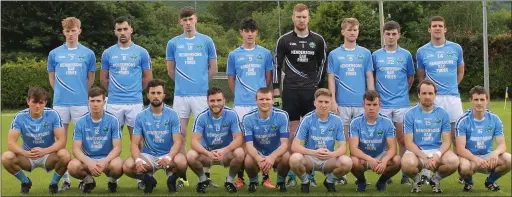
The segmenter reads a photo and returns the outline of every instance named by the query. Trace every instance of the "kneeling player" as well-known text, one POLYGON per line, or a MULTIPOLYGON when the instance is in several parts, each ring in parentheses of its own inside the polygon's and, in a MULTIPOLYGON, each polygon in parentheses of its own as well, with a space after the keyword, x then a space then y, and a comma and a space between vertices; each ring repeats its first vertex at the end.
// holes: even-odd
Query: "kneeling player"
POLYGON ((209 167, 213 164, 221 165, 225 167, 229 167, 229 173, 226 179, 225 186, 228 192, 233 193, 238 191, 233 182, 234 178, 240 170, 245 157, 245 153, 242 147, 243 137, 239 126, 238 117, 235 111, 225 106, 225 99, 224 95, 220 89, 216 87, 212 87, 207 92, 207 100, 209 108, 204 111, 197 116, 194 125, 190 143, 191 149, 187 154, 187 160, 190 167, 199 178, 199 182, 197 185, 196 192, 201 193, 206 193, 206 189, 210 184, 211 180, 208 180, 204 172, 203 167, 209 167))
POLYGON ((134 130, 130 148, 132 157, 124 163, 123 170, 126 175, 133 178, 141 180, 144 186, 144 193, 152 193, 157 182, 153 175, 158 169, 164 169, 168 177, 167 182, 168 192, 176 192, 176 181, 178 177, 182 177, 187 168, 187 162, 185 156, 179 152, 183 142, 183 138, 180 132, 180 121, 177 112, 163 103, 165 96, 165 81, 156 79, 149 82, 147 96, 150 103, 150 107, 145 109, 136 116, 134 130), (142 139, 143 143, 142 154, 139 150, 138 145, 142 139))
POLYGON ((32 186, 31 180, 24 174, 22 170, 30 172, 39 167, 43 168, 48 172, 55 169, 54 174, 49 186, 49 193, 58 193, 58 183, 61 177, 66 171, 67 165, 70 159, 70 154, 65 148, 66 143, 65 132, 59 114, 54 110, 49 108, 45 108, 47 101, 48 94, 44 89, 37 87, 29 88, 28 95, 26 100, 29 108, 21 111, 16 114, 10 128, 7 141, 8 145, 8 150, 2 154, 2 164, 7 171, 21 181, 21 193, 27 194, 32 186), (23 140, 23 146, 18 145, 18 140, 20 136, 23 140))
POLYGON ((476 86, 470 90, 470 96, 472 108, 467 112, 457 121, 456 128, 456 144, 457 152, 460 156, 459 173, 461 177, 465 179, 465 185, 462 191, 471 191, 473 184, 472 176, 475 172, 490 173, 484 184, 489 191, 500 191, 499 187, 495 182, 502 176, 509 172, 511 168, 511 154, 506 152, 506 147, 502 122, 498 116, 486 110, 489 100, 489 96, 486 90, 480 86, 476 86), (496 142, 496 146, 494 150, 492 149, 493 145, 493 138, 496 142))
POLYGON ((104 110, 105 100, 105 91, 98 87, 88 90, 88 98, 89 112, 81 116, 76 123, 74 130, 72 147, 74 158, 68 165, 68 170, 70 175, 80 180, 79 189, 84 193, 89 193, 97 186, 93 176, 97 177, 104 173, 108 177, 108 190, 113 193, 118 191, 117 179, 122 176, 122 168, 123 162, 120 157, 121 149, 121 131, 118 119, 112 114, 104 110))
POLYGON ((291 170, 302 180, 301 191, 304 193, 309 193, 310 180, 308 176, 313 170, 322 172, 326 174, 326 178, 323 183, 329 192, 336 192, 335 183, 339 178, 345 175, 351 170, 352 162, 350 158, 346 155, 346 144, 344 135, 342 122, 339 116, 329 112, 331 105, 331 98, 332 94, 326 88, 321 88, 316 91, 314 95, 315 99, 314 104, 317 109, 309 113, 304 116, 299 125, 296 136, 292 144, 292 149, 293 153, 290 158, 290 164, 291 170), (334 146, 337 141, 339 147, 334 151, 334 146), (301 141, 305 141, 303 146, 301 141))
POLYGON ((264 88, 260 88, 256 94, 256 103, 258 108, 250 112, 243 117, 243 126, 246 149, 249 155, 245 157, 245 169, 250 179, 249 192, 255 192, 258 184, 258 173, 260 170, 267 175, 272 168, 277 168, 278 176, 277 185, 281 192, 286 192, 285 180, 289 170, 289 154, 288 150, 289 142, 288 114, 283 110, 273 107, 273 96, 271 90, 264 88))
POLYGON ((378 191, 386 191, 386 182, 400 170, 400 156, 396 155, 397 149, 397 143, 395 137, 395 128, 391 119, 383 115, 379 114, 380 104, 380 96, 375 90, 368 90, 363 97, 363 102, 364 114, 357 116, 351 121, 349 129, 349 144, 351 157, 353 164, 351 172, 357 179, 356 183, 358 192, 362 192, 366 190, 367 183, 364 174, 366 170, 370 169, 374 172, 381 175, 377 182, 376 187, 378 191))

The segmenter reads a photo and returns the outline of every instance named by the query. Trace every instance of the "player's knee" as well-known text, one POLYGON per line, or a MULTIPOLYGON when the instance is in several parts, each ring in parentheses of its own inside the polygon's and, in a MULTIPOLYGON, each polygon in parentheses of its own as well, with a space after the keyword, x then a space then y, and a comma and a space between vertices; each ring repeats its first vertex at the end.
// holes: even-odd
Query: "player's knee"
POLYGON ((342 170, 346 171, 350 171, 352 168, 353 164, 353 160, 347 156, 345 155, 341 155, 343 156, 338 157, 337 162, 337 166, 341 168, 342 170))
POLYGON ((453 155, 447 156, 449 157, 445 159, 445 164, 450 166, 454 168, 457 168, 459 166, 460 162, 458 156, 454 155, 456 154, 451 154, 453 155))
POLYGON ((409 173, 415 171, 417 167, 417 161, 415 161, 412 159, 407 157, 403 157, 401 160, 401 168, 404 173, 409 173))
POLYGON ((234 158, 237 162, 242 163, 244 161, 245 157, 245 150, 244 152, 243 148, 239 147, 240 148, 236 148, 233 153, 234 158))
POLYGON ((467 163, 461 163, 459 166, 458 171, 459 175, 464 178, 471 176, 473 174, 473 170, 471 168, 471 164, 468 165, 467 163))
POLYGON ((289 161, 289 165, 292 166, 297 166, 301 164, 303 159, 304 159, 304 156, 302 154, 298 153, 293 153, 290 157, 289 161))
POLYGON ((16 154, 14 152, 10 151, 7 151, 2 154, 2 164, 4 165, 13 163, 14 159, 16 158, 16 154))
POLYGON ((57 151, 57 156, 59 160, 59 162, 63 163, 67 163, 71 160, 71 156, 69 152, 65 149, 60 149, 62 150, 57 151))
POLYGON ((512 163, 511 165, 512 159, 512 155, 508 153, 503 153, 501 157, 504 160, 505 166, 507 169, 511 169, 512 167, 512 163))
POLYGON ((400 168, 401 164, 401 157, 397 155, 395 155, 392 159, 392 164, 390 165, 397 166, 395 167, 400 168))
POLYGON ((362 167, 362 163, 359 158, 358 158, 354 156, 349 157, 351 158, 352 162, 353 168, 358 168, 362 167))
POLYGON ((290 154, 289 152, 285 152, 281 157, 281 162, 279 163, 285 163, 287 166, 289 163, 290 158, 290 154))
POLYGON ((255 166, 255 162, 256 163, 254 158, 251 157, 253 156, 247 155, 244 160, 244 164, 245 168, 251 168, 255 166))
POLYGON ((189 164, 194 162, 198 160, 196 159, 200 156, 199 155, 195 150, 189 150, 186 155, 186 159, 189 164))
POLYGON ((67 170, 68 170, 70 174, 75 175, 80 167, 81 167, 82 163, 82 162, 77 159, 74 159, 70 161, 67 166, 67 170))
POLYGON ((186 170, 187 166, 187 161, 186 157, 182 154, 181 155, 180 153, 175 156, 174 161, 178 170, 182 170, 180 171, 186 170))
POLYGON ((129 158, 123 163, 122 168, 124 173, 128 173, 132 172, 135 167, 135 164, 133 158, 129 157, 131 158, 129 158))

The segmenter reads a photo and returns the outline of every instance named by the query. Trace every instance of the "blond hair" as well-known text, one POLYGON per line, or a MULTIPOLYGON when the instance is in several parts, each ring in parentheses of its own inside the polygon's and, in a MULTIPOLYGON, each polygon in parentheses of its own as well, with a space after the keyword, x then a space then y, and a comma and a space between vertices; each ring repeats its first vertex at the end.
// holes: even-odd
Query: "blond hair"
POLYGON ((328 89, 324 88, 319 88, 321 89, 316 90, 314 94, 316 100, 319 96, 324 96, 331 97, 332 95, 332 94, 328 89))
POLYGON ((355 18, 345 18, 342 23, 341 26, 342 30, 347 28, 348 26, 346 25, 355 26, 359 26, 359 21, 355 18))
POLYGON ((78 19, 74 17, 68 17, 62 20, 62 25, 63 29, 71 29, 75 27, 80 28, 81 26, 81 21, 78 19))

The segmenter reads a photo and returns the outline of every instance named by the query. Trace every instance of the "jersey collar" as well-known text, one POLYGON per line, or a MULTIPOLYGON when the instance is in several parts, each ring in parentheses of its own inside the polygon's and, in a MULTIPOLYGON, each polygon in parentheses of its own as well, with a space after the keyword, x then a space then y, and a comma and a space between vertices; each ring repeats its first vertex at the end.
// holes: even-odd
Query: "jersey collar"
POLYGON ((344 51, 355 51, 359 46, 356 42, 356 47, 354 49, 350 50, 351 49, 347 49, 343 46, 345 45, 343 44, 340 45, 340 49, 344 51))

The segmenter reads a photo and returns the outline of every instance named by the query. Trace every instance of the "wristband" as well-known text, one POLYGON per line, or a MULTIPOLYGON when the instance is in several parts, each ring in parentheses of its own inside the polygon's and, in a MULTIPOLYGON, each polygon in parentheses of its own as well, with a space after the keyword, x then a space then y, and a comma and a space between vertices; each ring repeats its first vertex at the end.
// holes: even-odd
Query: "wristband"
POLYGON ((440 151, 438 151, 434 153, 437 154, 441 159, 442 153, 440 151))
POLYGON ((143 164, 147 164, 146 163, 143 159, 139 158, 138 157, 135 161, 135 163, 139 163, 137 162, 142 161, 143 164))

